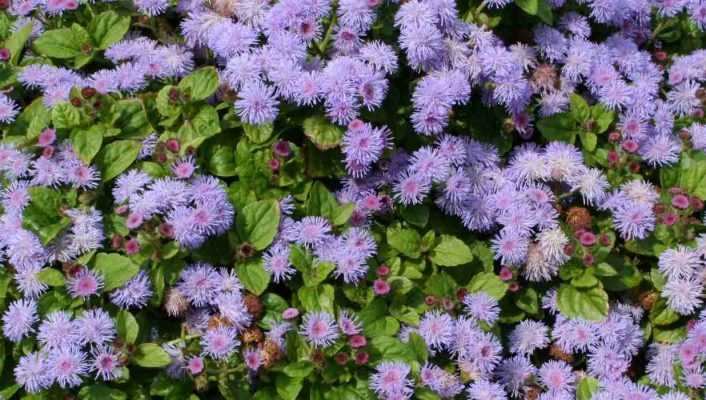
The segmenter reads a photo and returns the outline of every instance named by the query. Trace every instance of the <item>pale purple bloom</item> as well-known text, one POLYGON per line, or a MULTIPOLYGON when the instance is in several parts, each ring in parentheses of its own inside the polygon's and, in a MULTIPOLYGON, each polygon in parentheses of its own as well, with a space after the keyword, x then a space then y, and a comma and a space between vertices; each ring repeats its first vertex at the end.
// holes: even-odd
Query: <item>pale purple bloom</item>
POLYGON ((93 359, 90 369, 96 373, 96 378, 99 378, 105 381, 111 381, 121 376, 119 356, 112 347, 108 347, 98 346, 91 351, 91 355, 93 359))
POLYGON ((501 385, 485 380, 478 380, 469 385, 467 392, 470 400, 507 400, 507 395, 501 385))
POLYGON ((252 124, 261 124, 273 121, 277 115, 278 111, 278 103, 275 97, 274 90, 258 80, 245 85, 239 93, 239 99, 235 103, 235 107, 238 115, 245 123, 252 124))
POLYGON ((98 293, 103 286, 103 280, 101 276, 88 269, 83 269, 83 270, 67 281, 68 290, 72 297, 76 298, 79 297, 85 299, 98 293))
POLYGON ((273 281, 277 283, 289 280, 296 272, 289 261, 290 249, 287 244, 281 243, 276 243, 266 251, 263 257, 263 268, 273 276, 273 281))
POLYGON ((53 382, 53 378, 50 374, 48 362, 44 353, 40 352, 34 352, 22 356, 14 370, 14 375, 17 383, 23 386, 28 393, 36 393, 50 386, 53 382))
POLYGON ((10 304, 2 317, 3 327, 2 331, 5 337, 12 342, 18 342, 34 330, 32 326, 37 320, 37 306, 35 301, 31 299, 19 299, 10 304))
POLYGON ((330 233, 331 229, 330 223, 323 217, 310 216, 304 218, 296 224, 297 238, 294 240, 299 244, 307 246, 314 246, 322 243, 326 240, 330 233))
POLYGON ((518 324, 509 336, 510 349, 513 353, 530 356, 535 350, 544 348, 549 344, 548 333, 548 328, 541 322, 530 320, 524 320, 518 324))
POLYGON ((95 308, 84 312, 76 321, 76 332, 79 337, 82 344, 92 343, 90 344, 101 345, 110 342, 115 338, 116 332, 113 321, 106 311, 99 308, 95 308))
POLYGON ((370 378, 370 387, 380 398, 393 399, 398 398, 407 399, 411 397, 413 391, 412 382, 408 377, 411 368, 408 365, 401 362, 393 362, 385 361, 377 366, 376 371, 370 378))
POLYGON ((424 314, 421 319, 419 325, 419 332, 422 337, 430 348, 437 350, 441 350, 450 346, 452 342, 455 327, 455 323, 453 319, 450 315, 436 311, 429 311, 424 314))
POLYGON ((235 329, 226 327, 219 327, 217 328, 208 330, 201 338, 201 344, 204 354, 218 360, 222 360, 228 358, 236 349, 240 344, 236 337, 237 337, 237 333, 235 329))
POLYGON ((469 293, 464 297, 463 302, 466 307, 465 310, 466 314, 475 319, 486 323, 490 325, 493 325, 497 319, 500 313, 500 309, 497 301, 484 292, 480 292, 476 293, 469 293))
POLYGON ((60 349, 75 346, 80 340, 79 332, 77 330, 78 327, 75 321, 72 321, 70 314, 65 311, 54 311, 46 316, 40 325, 38 330, 37 339, 46 349, 60 349))
POLYGON ((211 265, 203 263, 197 263, 188 266, 181 272, 180 279, 176 286, 183 295, 193 303, 197 307, 211 303, 216 295, 216 290, 219 286, 221 278, 217 271, 211 265))
POLYGON ((692 313, 703 304, 703 295, 704 287, 701 281, 694 278, 676 278, 668 280, 662 291, 662 296, 666 298, 669 307, 681 315, 688 315, 692 313))
POLYGON ((573 385, 576 379, 570 366, 563 361, 551 360, 544 363, 538 372, 538 377, 540 382, 549 389, 549 393, 569 392, 569 393, 573 392, 573 385))
POLYGON ((112 303, 122 308, 134 308, 138 309, 144 307, 153 294, 149 277, 144 271, 140 271, 136 276, 131 279, 124 285, 111 293, 110 298, 112 303))
POLYGON ((52 350, 47 361, 47 365, 49 369, 49 375, 63 388, 68 388, 77 386, 81 384, 83 375, 87 374, 89 367, 86 360, 86 356, 78 347, 69 346, 67 347, 59 347, 52 350))
POLYGON ((300 333, 308 343, 315 347, 328 347, 338 339, 339 335, 334 318, 332 315, 326 312, 310 312, 304 315, 300 329, 300 333))

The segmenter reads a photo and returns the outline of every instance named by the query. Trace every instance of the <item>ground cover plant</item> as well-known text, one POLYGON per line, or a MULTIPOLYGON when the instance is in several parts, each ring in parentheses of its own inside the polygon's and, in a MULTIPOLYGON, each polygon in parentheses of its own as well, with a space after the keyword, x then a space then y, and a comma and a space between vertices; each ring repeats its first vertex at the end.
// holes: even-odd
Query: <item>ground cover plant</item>
POLYGON ((0 399, 28 399, 402 399, 683 400, 704 398, 706 350, 706 230, 703 213, 706 196, 706 93, 706 0, 119 0, 0 0, 0 399))

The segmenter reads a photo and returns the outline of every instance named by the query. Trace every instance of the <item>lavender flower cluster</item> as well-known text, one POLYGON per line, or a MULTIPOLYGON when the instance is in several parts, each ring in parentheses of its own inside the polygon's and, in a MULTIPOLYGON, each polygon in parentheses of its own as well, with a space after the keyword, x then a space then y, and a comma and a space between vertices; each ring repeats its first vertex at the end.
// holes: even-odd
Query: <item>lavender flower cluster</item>
POLYGON ((706 235, 704 211, 706 196, 706 0, 178 0, 88 1, 66 0, 0 0, 0 103, 0 377, 0 397, 122 398, 445 399, 496 400, 514 399, 683 400, 703 398, 706 390, 706 235))

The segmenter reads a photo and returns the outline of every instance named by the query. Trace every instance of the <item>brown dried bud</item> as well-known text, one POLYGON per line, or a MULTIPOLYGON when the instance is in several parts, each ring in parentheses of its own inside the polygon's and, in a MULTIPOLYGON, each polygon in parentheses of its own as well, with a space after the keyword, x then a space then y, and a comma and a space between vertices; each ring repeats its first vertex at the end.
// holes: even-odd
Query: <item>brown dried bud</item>
POLYGON ((281 358, 283 354, 278 344, 273 341, 268 339, 263 342, 260 353, 262 360, 263 366, 268 369, 271 366, 281 358))
POLYGON ((264 307, 260 299, 254 294, 249 293, 245 295, 243 300, 247 310, 256 320, 260 318, 263 312, 264 307))
POLYGON ((541 388, 539 386, 533 385, 528 385, 523 388, 524 394, 524 400, 537 400, 542 392, 541 388))
POLYGON ((573 356, 570 354, 565 352, 556 344, 552 344, 550 347, 549 351, 551 356, 552 357, 556 359, 564 361, 568 363, 572 363, 573 361, 573 356))
POLYGON ((641 305, 646 311, 650 311, 659 297, 658 293, 657 292, 649 291, 651 292, 647 292, 640 294, 639 301, 641 305))
POLYGON ((184 315, 188 309, 189 305, 188 301, 185 297, 179 290, 175 288, 171 288, 167 293, 165 297, 164 306, 165 310, 170 317, 180 317, 184 315))
POLYGON ((583 229, 589 229, 592 224, 592 217, 588 209, 581 207, 572 207, 567 211, 566 221, 574 230, 583 229))
POLYGON ((254 326, 245 330, 242 334, 242 342, 245 344, 262 342, 264 338, 264 335, 261 329, 255 326, 254 326))
POLYGON ((544 64, 537 66, 533 73, 531 81, 534 87, 541 91, 552 91, 559 88, 560 83, 556 69, 551 65, 547 64, 544 64))

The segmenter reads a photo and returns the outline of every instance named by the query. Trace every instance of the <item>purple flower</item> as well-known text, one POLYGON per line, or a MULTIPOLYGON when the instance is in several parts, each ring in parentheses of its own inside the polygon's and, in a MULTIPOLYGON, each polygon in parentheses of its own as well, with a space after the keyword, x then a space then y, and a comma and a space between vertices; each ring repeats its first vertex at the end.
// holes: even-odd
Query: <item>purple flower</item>
POLYGON ((704 285, 700 279, 692 278, 681 279, 676 278, 668 280, 662 291, 662 295, 667 301, 667 305, 676 312, 682 315, 688 315, 692 313, 703 304, 703 297, 704 285))
POLYGON ((188 266, 181 272, 180 279, 176 286, 179 291, 197 307, 203 306, 212 302, 217 293, 216 290, 219 286, 221 278, 217 272, 211 265, 203 263, 197 263, 188 266))
POLYGON ((31 299, 20 299, 11 303, 3 315, 3 335, 13 342, 19 342, 24 337, 33 331, 32 325, 37 321, 37 306, 35 301, 31 299))
POLYGON ((93 309, 86 311, 76 320, 76 332, 79 337, 82 344, 90 343, 100 345, 110 342, 115 338, 116 333, 113 321, 106 311, 99 309, 93 309))
POLYGON ((623 206, 618 207, 613 213, 614 225, 624 239, 630 240, 637 239, 644 239, 655 228, 655 216, 653 211, 651 205, 642 203, 629 202, 623 206))
POLYGON ((420 204, 427 195, 431 187, 431 181, 418 174, 410 170, 402 174, 401 176, 394 186, 394 197, 404 205, 411 205, 420 204))
POLYGON ((82 376, 88 372, 88 364, 86 361, 86 355, 76 347, 69 346, 67 347, 62 347, 52 350, 47 361, 47 365, 49 369, 49 375, 63 388, 68 388, 80 385, 82 381, 82 376))
POLYGON ((80 339, 77 329, 77 324, 71 320, 70 314, 65 311, 54 311, 46 316, 45 320, 40 324, 37 336, 38 341, 47 349, 61 349, 71 347, 77 344, 80 339))
POLYGON ((90 352, 93 359, 90 369, 96 373, 96 378, 99 378, 105 381, 111 381, 121 376, 121 371, 120 367, 119 354, 115 352, 112 347, 97 346, 90 352))
POLYGON ((529 244, 528 240, 517 232, 503 228, 499 233, 491 242, 493 251, 495 252, 495 259, 499 259, 503 264, 510 265, 518 265, 523 262, 526 257, 529 244))
POLYGON ((183 179, 187 179, 192 176, 196 169, 196 162, 192 156, 188 156, 184 158, 176 161, 171 167, 172 171, 177 178, 183 179))
POLYGON ((573 385, 575 381, 575 376, 570 366, 563 361, 551 360, 544 363, 538 372, 539 381, 548 388, 549 392, 556 394, 562 392, 573 392, 573 385))
POLYGON ((463 302, 466 307, 466 314, 479 321, 482 321, 490 325, 493 325, 499 316, 500 311, 497 300, 494 299, 484 292, 479 292, 477 293, 468 294, 464 297, 463 302))
POLYGON ((390 399, 399 398, 406 399, 410 398, 413 392, 412 382, 408 377, 411 368, 408 365, 401 362, 393 362, 385 361, 378 365, 374 374, 370 376, 370 387, 376 394, 382 398, 390 399))
POLYGON ((529 356, 536 350, 544 348, 549 344, 548 333, 548 328, 541 322, 530 320, 524 320, 519 323, 511 333, 509 337, 510 349, 513 353, 529 356))
POLYGON ((662 252, 659 256, 658 266, 660 271, 669 279, 690 278, 703 269, 704 264, 699 253, 685 246, 681 245, 674 249, 668 249, 662 252))
POLYGON ((228 319, 237 330, 241 330, 250 325, 252 318, 247 309, 243 300, 242 295, 238 292, 232 292, 230 293, 221 293, 215 298, 214 302, 220 313, 224 317, 228 319))
POLYGON ((13 100, 8 97, 4 95, 0 95, 0 123, 10 123, 14 121, 16 116, 18 113, 18 106, 13 100))
POLYGON ((453 338, 453 334, 455 327, 455 323, 453 319, 450 315, 436 311, 429 311, 424 314, 419 323, 419 332, 422 337, 430 348, 437 350, 445 349, 451 345, 453 338))
POLYGON ((278 111, 277 107, 278 103, 275 97, 274 90, 260 81, 257 81, 245 84, 239 93, 239 99, 235 103, 235 107, 238 115, 245 123, 252 124, 261 124, 274 121, 278 111))
POLYGON ((343 311, 339 313, 338 324, 339 328, 345 335, 349 336, 358 335, 361 331, 360 323, 357 319, 355 315, 353 315, 347 311, 343 311))
POLYGON ((81 298, 86 299, 92 295, 97 294, 99 290, 103 287, 103 279, 92 271, 87 269, 81 269, 83 270, 67 281, 68 290, 72 297, 76 298, 80 297, 81 298))
POLYGON ((131 279, 124 285, 111 293, 110 298, 112 303, 124 309, 133 308, 139 309, 145 306, 152 295, 151 281, 145 271, 140 271, 136 276, 131 279))
POLYGON ((506 400, 507 396, 501 385, 485 380, 477 380, 470 385, 467 391, 470 400, 506 400))
POLYGON ((537 370, 532 364, 529 359, 524 356, 517 355, 501 362, 496 371, 496 375, 499 381, 512 396, 519 397, 521 389, 530 378, 535 375, 537 370))
POLYGON ((300 333, 306 340, 309 344, 315 347, 327 347, 334 343, 338 338, 339 336, 335 322, 334 317, 330 314, 326 312, 310 312, 304 315, 300 329, 300 333))
POLYGON ((169 5, 169 2, 166 0, 134 0, 135 5, 139 11, 152 17, 162 14, 165 12, 169 5))
POLYGON ((392 47, 379 41, 369 41, 360 48, 358 53, 358 57, 375 68, 388 74, 392 74, 396 71, 398 64, 398 58, 392 47))
POLYGON ((452 398, 463 391, 464 386, 456 375, 450 373, 433 364, 427 363, 421 368, 420 375, 422 383, 443 398, 452 398))
POLYGON ((252 371, 257 371, 262 364, 262 359, 260 353, 257 349, 249 348, 243 352, 243 356, 246 366, 252 371))
POLYGON ((674 364, 677 360, 677 355, 676 346, 665 344, 654 343, 650 347, 648 353, 649 361, 646 367, 646 371, 651 381, 659 385, 669 387, 675 387, 676 381, 674 374, 674 364))
POLYGON ((299 244, 306 246, 314 246, 323 243, 328 237, 331 231, 331 227, 328 221, 322 217, 311 216, 307 217, 304 217, 301 221, 297 222, 295 230, 297 234, 295 241, 299 244))
POLYGON ((290 249, 286 243, 276 243, 266 251, 263 257, 263 266, 266 271, 272 274, 274 282, 277 283, 289 280, 296 272, 289 261, 290 249))
POLYGON ((228 358, 241 343, 237 339, 237 333, 234 328, 223 327, 219 327, 207 331, 205 335, 201 337, 201 344, 204 354, 218 360, 222 360, 228 358))
POLYGON ((29 354, 22 356, 14 370, 14 374, 16 382, 23 386, 28 393, 36 393, 52 385, 53 379, 48 370, 49 366, 45 354, 38 352, 34 352, 29 354))

